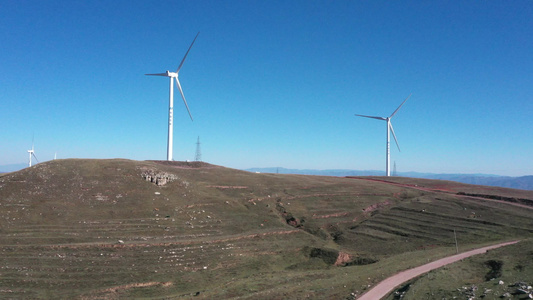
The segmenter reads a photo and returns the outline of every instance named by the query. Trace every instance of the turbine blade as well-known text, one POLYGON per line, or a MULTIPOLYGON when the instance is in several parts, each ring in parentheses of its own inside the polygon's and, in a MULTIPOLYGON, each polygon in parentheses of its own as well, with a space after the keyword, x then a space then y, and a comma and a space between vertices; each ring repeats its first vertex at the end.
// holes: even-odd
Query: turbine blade
POLYGON ((399 151, 401 152, 396 136, 394 132, 394 130, 392 125, 393 124, 389 122, 390 126, 390 130, 391 130, 393 136, 399 151))
POLYGON ((392 118, 406 101, 411 97, 412 93, 401 103, 401 104, 391 115, 389 118, 392 118))
POLYGON ((199 31, 196 36, 190 46, 181 62, 176 72, 176 73, 180 73, 179 72, 186 58, 194 43, 199 34, 199 31))
POLYGON ((33 158, 34 157, 37 162, 39 162, 37 158, 33 152, 32 153, 33 158))
POLYGON ((183 100, 188 112, 191 119, 192 122, 193 120, 193 119, 192 115, 190 111, 187 103, 183 92, 180 84, 178 78, 175 77, 178 88, 183 99, 183 100))
POLYGON ((166 73, 157 73, 155 74, 146 74, 144 75, 151 76, 168 76, 168 74, 166 73))
POLYGON ((381 120, 385 120, 386 122, 386 118, 374 116, 370 116, 355 114, 355 116, 357 116, 369 118, 381 120))

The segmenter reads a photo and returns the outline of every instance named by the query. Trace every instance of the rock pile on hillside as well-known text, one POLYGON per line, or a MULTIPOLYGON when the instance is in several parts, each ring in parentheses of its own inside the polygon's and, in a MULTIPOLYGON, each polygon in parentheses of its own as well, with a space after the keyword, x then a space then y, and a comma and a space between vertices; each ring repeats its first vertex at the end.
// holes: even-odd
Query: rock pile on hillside
MULTIPOLYGON (((492 288, 486 288, 482 289, 482 293, 478 298, 493 297, 498 297, 504 299, 533 299, 533 287, 529 284, 525 282, 518 282, 511 284, 507 285, 501 280, 492 288)), ((478 288, 475 284, 470 286, 464 286, 461 288, 457 289, 461 294, 466 296, 468 300, 472 299, 476 299, 476 291, 478 291, 478 288)))
POLYGON ((144 170, 141 175, 145 180, 153 183, 157 185, 158 186, 163 186, 170 182, 174 181, 175 180, 179 178, 176 175, 165 172, 157 172, 153 170, 144 170))

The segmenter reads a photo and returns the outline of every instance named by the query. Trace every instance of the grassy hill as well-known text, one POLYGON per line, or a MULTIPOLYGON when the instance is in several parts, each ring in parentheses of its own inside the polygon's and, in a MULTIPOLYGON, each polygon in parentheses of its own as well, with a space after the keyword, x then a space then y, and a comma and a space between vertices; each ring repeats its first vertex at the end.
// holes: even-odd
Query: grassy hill
POLYGON ((400 270, 455 253, 454 230, 461 250, 506 240, 531 238, 533 232, 532 205, 533 192, 422 179, 371 177, 346 178, 279 174, 256 174, 198 162, 186 162, 69 159, 52 161, 0 176, 0 298, 62 298, 66 299, 135 298, 231 298, 250 299, 327 298, 340 299, 353 297, 380 280, 400 270))

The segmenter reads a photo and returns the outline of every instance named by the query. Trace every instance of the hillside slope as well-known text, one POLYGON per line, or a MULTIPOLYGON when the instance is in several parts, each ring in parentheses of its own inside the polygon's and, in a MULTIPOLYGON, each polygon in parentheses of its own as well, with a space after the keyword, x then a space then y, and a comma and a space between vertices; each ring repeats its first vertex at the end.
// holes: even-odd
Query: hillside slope
POLYGON ((475 186, 439 181, 401 178, 399 182, 386 181, 382 178, 367 179, 275 174, 254 174, 199 162, 187 163, 183 162, 69 159, 46 162, 17 172, 0 175, 0 267, 0 297, 17 298, 81 298, 85 299, 154 297, 247 298, 343 298, 359 292, 396 271, 454 253, 454 229, 461 250, 504 240, 532 237, 533 223, 529 207, 533 192, 475 186))
MULTIPOLYGON (((448 174, 412 172, 398 172, 396 176, 402 177, 430 179, 454 181, 469 184, 489 186, 496 186, 516 189, 533 190, 533 176, 521 176, 517 177, 483 174, 448 174)), ((331 169, 320 170, 308 169, 295 169, 277 168, 251 168, 245 170, 250 172, 273 173, 308 175, 335 176, 341 177, 348 176, 382 176, 386 173, 384 171, 370 170, 331 169)))

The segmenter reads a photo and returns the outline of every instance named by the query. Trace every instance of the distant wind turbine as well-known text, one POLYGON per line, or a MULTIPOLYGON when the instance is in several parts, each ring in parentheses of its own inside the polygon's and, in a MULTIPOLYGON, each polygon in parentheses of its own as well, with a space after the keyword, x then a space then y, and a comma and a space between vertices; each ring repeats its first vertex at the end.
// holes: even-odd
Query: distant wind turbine
POLYGON ((199 31, 191 44, 180 64, 176 72, 171 72, 167 70, 166 73, 148 74, 144 74, 151 76, 164 76, 169 77, 170 81, 169 100, 169 118, 168 129, 167 152, 167 161, 173 161, 172 155, 173 141, 173 88, 173 79, 175 79, 178 88, 180 92, 187 110, 192 121, 193 118, 190 111, 183 92, 178 78, 178 74, 187 56, 195 41, 199 34, 199 31))
POLYGON ((391 121, 391 119, 398 111, 403 105, 410 97, 413 94, 410 94, 400 105, 389 117, 368 116, 355 114, 355 116, 357 116, 369 118, 386 121, 387 123, 387 130, 386 151, 386 176, 390 176, 390 132, 392 132, 395 141, 399 151, 401 151, 396 137, 393 128, 391 121))
POLYGON ((38 164, 38 162, 39 162, 37 158, 34 153, 34 143, 32 138, 32 146, 31 150, 26 151, 29 153, 29 167, 33 166, 32 165, 32 156, 34 157, 38 164))

